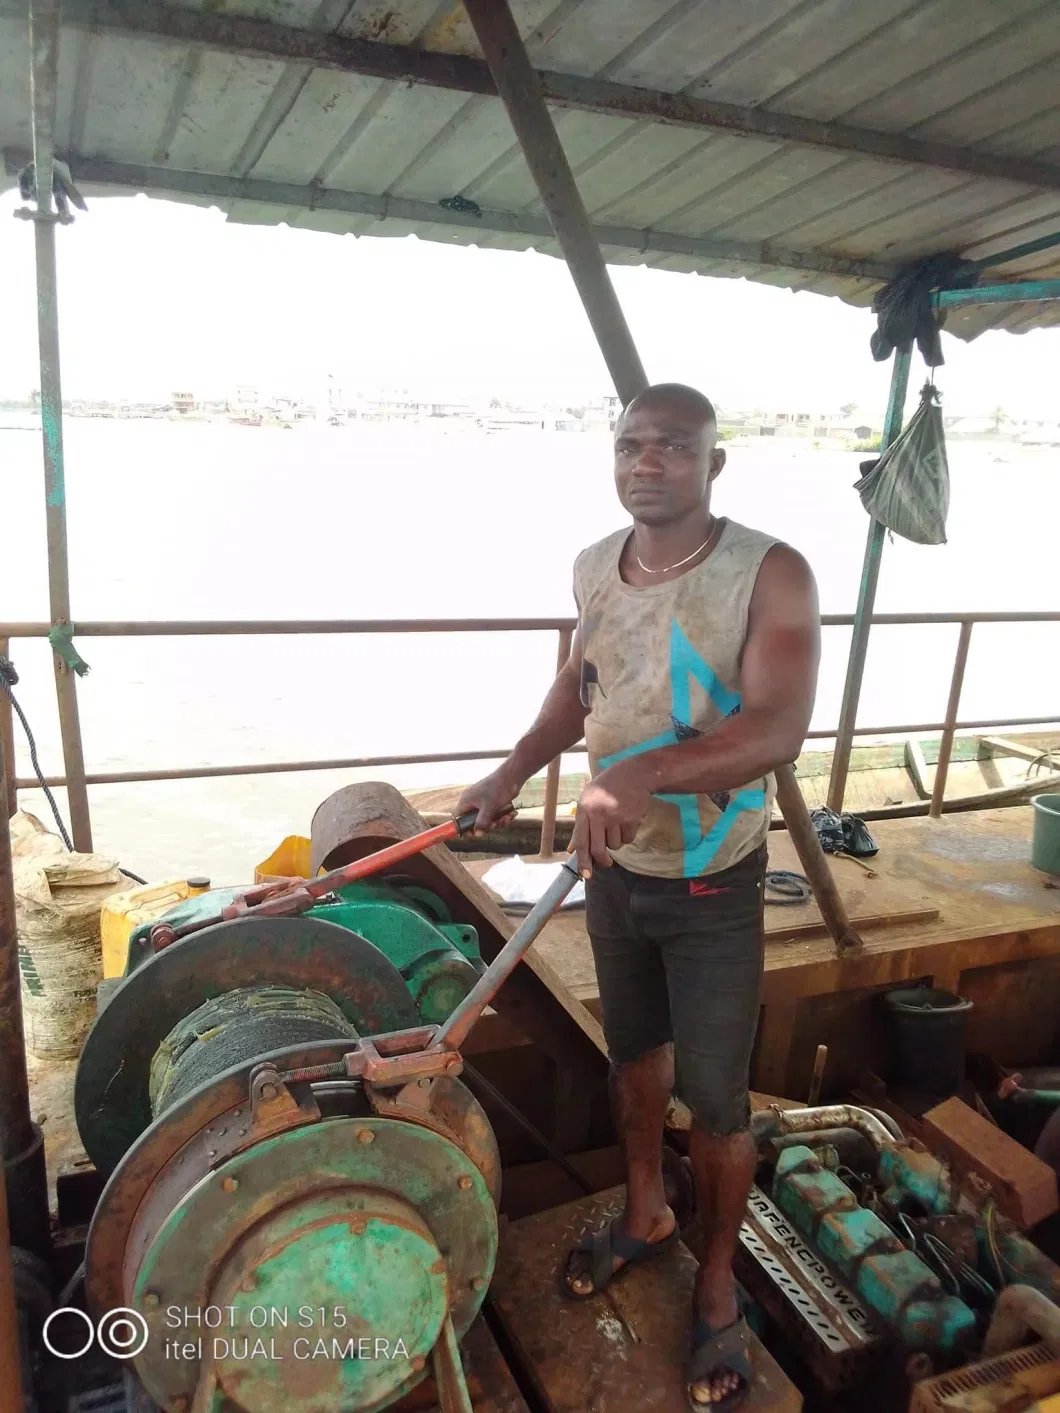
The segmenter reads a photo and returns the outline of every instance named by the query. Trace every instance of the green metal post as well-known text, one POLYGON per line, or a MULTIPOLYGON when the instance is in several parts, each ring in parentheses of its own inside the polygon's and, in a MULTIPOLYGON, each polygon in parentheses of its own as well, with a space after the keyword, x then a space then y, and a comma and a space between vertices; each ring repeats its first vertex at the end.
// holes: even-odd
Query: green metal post
POLYGON ((985 286, 966 289, 943 290, 936 293, 934 299, 935 308, 948 308, 995 303, 1012 303, 1060 300, 1060 279, 1045 279, 1043 280, 985 286))
POLYGON ((1015 261, 1060 245, 1060 230, 983 258, 962 269, 962 276, 1015 261))
MULTIPOLYGON (((869 635, 886 531, 881 522, 871 519, 869 528, 838 728, 828 791, 828 806, 837 812, 842 809, 858 707, 867 653, 869 635)), ((880 449, 892 444, 901 431, 912 353, 895 351, 889 398, 880 449)))
MULTIPOLYGON (((53 628, 67 627, 71 621, 57 296, 55 228, 59 219, 53 202, 54 134, 58 79, 60 8, 58 0, 32 0, 29 11, 33 152, 37 196, 36 209, 29 214, 34 226, 36 261, 40 374, 40 397, 46 501, 50 611, 53 628)), ((92 838, 75 675, 62 656, 53 655, 73 844, 78 851, 92 852, 92 838)))

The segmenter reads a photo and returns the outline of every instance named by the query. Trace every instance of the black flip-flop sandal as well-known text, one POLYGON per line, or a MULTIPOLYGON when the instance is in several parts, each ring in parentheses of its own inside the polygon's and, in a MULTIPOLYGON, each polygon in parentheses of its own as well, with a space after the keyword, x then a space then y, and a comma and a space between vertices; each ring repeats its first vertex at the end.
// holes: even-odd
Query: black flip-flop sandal
POLYGON ((667 1237, 655 1242, 631 1238, 615 1228, 620 1219, 616 1217, 601 1230, 586 1234, 569 1253, 566 1264, 560 1274, 560 1291, 568 1298, 574 1300, 587 1300, 601 1292, 616 1278, 632 1266, 661 1255, 673 1248, 680 1239, 680 1232, 676 1222, 673 1230, 667 1237), (592 1289, 584 1293, 572 1290, 570 1282, 588 1274, 592 1289), (575 1255, 589 1255, 588 1270, 572 1271, 572 1263, 575 1255), (615 1256, 624 1262, 616 1271, 613 1267, 615 1256))
POLYGON ((698 1314, 693 1323, 692 1356, 686 1372, 686 1390, 689 1407, 697 1413, 732 1413, 748 1398, 752 1377, 750 1354, 750 1334, 745 1318, 741 1316, 731 1324, 715 1332, 698 1314), (742 1380, 742 1386, 725 1395, 721 1400, 710 1403, 699 1402, 691 1394, 692 1385, 704 1382, 723 1372, 733 1374, 742 1380))

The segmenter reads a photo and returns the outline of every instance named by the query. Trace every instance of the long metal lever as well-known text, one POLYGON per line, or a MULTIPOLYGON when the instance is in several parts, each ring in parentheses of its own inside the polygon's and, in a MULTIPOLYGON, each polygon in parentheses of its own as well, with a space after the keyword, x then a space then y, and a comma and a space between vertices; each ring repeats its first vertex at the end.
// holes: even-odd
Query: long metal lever
POLYGON ((520 924, 477 983, 440 1029, 434 1044, 448 1049, 459 1050, 482 1013, 580 878, 575 856, 572 852, 562 864, 556 877, 520 924))

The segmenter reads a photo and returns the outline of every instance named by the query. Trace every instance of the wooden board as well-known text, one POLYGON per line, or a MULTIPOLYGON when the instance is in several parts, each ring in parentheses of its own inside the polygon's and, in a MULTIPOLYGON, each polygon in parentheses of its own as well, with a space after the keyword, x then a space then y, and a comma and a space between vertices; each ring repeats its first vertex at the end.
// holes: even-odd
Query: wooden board
MULTIPOLYGON (((969 1048, 983 1050, 1005 1065, 1043 1064, 1055 1059, 1060 1033, 1057 1008, 1040 1005, 1041 994, 1052 994, 1060 976, 1060 887, 1030 866, 1032 810, 1026 806, 943 816, 877 821, 871 827, 881 851, 872 863, 880 879, 869 879, 856 864, 839 859, 830 861, 842 894, 864 935, 863 952, 839 959, 830 938, 818 929, 781 941, 770 916, 759 1032, 752 1070, 752 1084, 774 1094, 805 1097, 818 1043, 830 1046, 823 1099, 837 1098, 857 1084, 864 1069, 886 1060, 887 1039, 878 1016, 877 994, 886 988, 923 981, 974 998, 969 1027, 969 1048), (887 922, 871 928, 860 920, 872 886, 878 898, 903 896, 910 910, 891 912, 887 922)), ((562 913, 549 924, 533 949, 595 1015, 599 1015, 598 989, 582 911, 562 913)), ((794 853, 782 830, 770 835, 771 862, 780 868, 794 865, 794 853)))
MULTIPOLYGON (((828 862, 851 920, 859 930, 934 920, 939 917, 939 909, 924 891, 915 886, 889 876, 886 862, 869 861, 875 877, 871 877, 857 862, 844 858, 832 858, 828 862)), ((582 986, 596 986, 582 909, 567 909, 558 914, 547 927, 533 949, 549 965, 561 970, 564 979, 578 996, 582 986)), ((769 942, 789 942, 811 937, 829 937, 816 902, 797 905, 769 904, 766 909, 766 935, 769 942)), ((793 844, 786 832, 773 831, 768 840, 770 869, 802 872, 793 844)), ((480 881, 497 860, 469 859, 463 865, 474 878, 480 881)))
MULTIPOLYGON (((582 1234, 622 1210, 623 1188, 613 1189, 510 1224, 504 1232, 490 1299, 516 1355, 530 1373, 545 1408, 554 1413, 688 1413, 684 1368, 690 1353, 691 1306, 696 1260, 682 1244, 656 1260, 632 1269, 603 1294, 585 1302, 570 1301, 560 1293, 559 1274, 570 1250, 582 1234)), ((743 1407, 749 1413, 799 1413, 803 1398, 762 1344, 752 1335, 753 1383, 743 1407)))

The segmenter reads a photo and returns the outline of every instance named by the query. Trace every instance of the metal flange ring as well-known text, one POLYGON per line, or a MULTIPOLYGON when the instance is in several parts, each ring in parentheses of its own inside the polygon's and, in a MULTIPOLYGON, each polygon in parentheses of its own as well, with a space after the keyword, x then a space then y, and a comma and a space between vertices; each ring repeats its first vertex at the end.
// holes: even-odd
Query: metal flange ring
POLYGON ((284 1342, 307 1335, 297 1324, 301 1309, 323 1310, 329 1351, 315 1368, 314 1408, 357 1408, 362 1413, 387 1406, 423 1378, 414 1358, 387 1379, 386 1393, 343 1352, 348 1332, 421 1348, 432 1331, 441 1282, 458 1339, 466 1332, 482 1304, 497 1256, 497 1217, 487 1183, 474 1163, 454 1144, 421 1126, 375 1117, 331 1120, 283 1133, 237 1155, 192 1186, 161 1223, 125 1286, 124 1302, 145 1316, 149 1340, 134 1362, 147 1391, 164 1407, 194 1396, 200 1378, 214 1359, 211 1320, 237 1329, 240 1339, 265 1334, 266 1352, 259 1359, 248 1349, 243 1370, 224 1368, 225 1387, 242 1371, 238 1405, 253 1412, 278 1406, 303 1408, 306 1379, 297 1349, 286 1359, 284 1342), (174 1359, 171 1342, 194 1346, 201 1335, 205 1343, 174 1359), (395 1272, 392 1301, 388 1271, 395 1272), (421 1271, 417 1261, 433 1256, 421 1271), (337 1356, 330 1341, 339 1337, 337 1356))
MULTIPOLYGON (((212 1166, 207 1139, 210 1130, 232 1129, 247 1113, 250 1072, 266 1060, 282 1071, 336 1062, 349 1047, 349 1041, 326 1041, 296 1046, 241 1064, 173 1105, 134 1142, 109 1179, 93 1214, 86 1251, 86 1292, 89 1308, 95 1316, 124 1304, 126 1253, 135 1253, 134 1233, 140 1219, 154 1202, 154 1192, 178 1168, 187 1175, 181 1194, 212 1166)), ((497 1206, 500 1190, 500 1161, 495 1138, 485 1114, 465 1086, 452 1077, 440 1077, 431 1084, 429 1108, 415 1119, 457 1142, 480 1170, 497 1206)))

